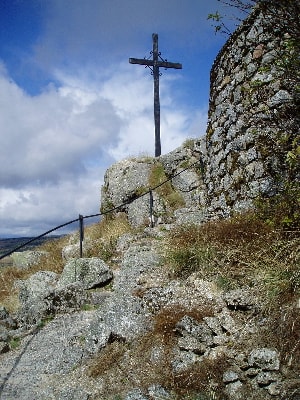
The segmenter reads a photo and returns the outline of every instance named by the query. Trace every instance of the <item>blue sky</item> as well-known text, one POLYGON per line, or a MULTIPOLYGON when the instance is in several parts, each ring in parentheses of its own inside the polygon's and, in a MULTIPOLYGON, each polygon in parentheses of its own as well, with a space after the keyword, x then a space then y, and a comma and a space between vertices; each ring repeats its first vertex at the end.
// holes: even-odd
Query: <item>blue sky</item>
POLYGON ((99 212, 101 187, 106 169, 115 162, 127 158, 154 154, 153 91, 153 80, 149 70, 141 66, 128 64, 129 57, 140 58, 148 57, 152 48, 152 33, 158 33, 159 47, 163 58, 169 61, 182 63, 183 70, 162 70, 160 82, 162 154, 166 153, 181 145, 187 138, 200 137, 205 134, 209 93, 209 75, 211 66, 226 37, 215 34, 207 15, 218 10, 224 14, 231 14, 232 10, 216 0, 0 0, 0 113, 1 151, 0 200, 0 237, 38 235, 81 214, 87 215, 99 212))

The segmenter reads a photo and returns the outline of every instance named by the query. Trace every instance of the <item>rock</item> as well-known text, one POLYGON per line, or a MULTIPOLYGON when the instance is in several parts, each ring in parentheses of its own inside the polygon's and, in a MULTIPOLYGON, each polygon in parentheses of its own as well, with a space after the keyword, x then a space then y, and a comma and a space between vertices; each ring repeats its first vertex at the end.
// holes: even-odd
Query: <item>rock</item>
POLYGON ((112 332, 109 326, 103 322, 100 318, 95 319, 90 325, 88 334, 86 339, 88 344, 88 350, 91 354, 95 354, 96 353, 107 345, 112 334, 112 332))
POLYGON ((230 400, 244 400, 245 398, 245 394, 243 389, 244 389, 243 385, 241 381, 237 380, 238 381, 230 382, 230 383, 226 385, 225 392, 228 396, 230 400))
POLYGON ((253 59, 261 58, 263 54, 264 50, 264 46, 265 47, 263 44, 259 44, 259 46, 258 44, 253 52, 253 59))
POLYGON ((147 332, 151 326, 151 322, 149 319, 149 314, 143 309, 142 302, 139 298, 126 294, 116 293, 109 297, 100 309, 96 311, 97 318, 92 328, 95 338, 98 334, 102 335, 102 330, 108 330, 113 336, 121 338, 125 341, 131 341, 140 335, 147 332))
POLYGON ((142 390, 137 388, 138 389, 135 389, 130 392, 125 396, 124 400, 149 400, 148 396, 145 395, 142 390))
POLYGON ((77 310, 77 311, 81 309, 85 304, 89 303, 89 297, 83 287, 77 283, 73 283, 63 287, 59 287, 49 292, 43 299, 43 301, 46 305, 47 315, 54 315, 58 313, 66 313, 77 310))
POLYGON ((177 351, 175 349, 174 354, 174 358, 172 362, 172 367, 174 372, 179 373, 188 369, 192 367, 197 363, 200 361, 202 356, 200 356, 197 354, 190 351, 180 351, 178 348, 177 351))
POLYGON ((252 378, 256 376, 257 376, 260 371, 260 369, 258 368, 250 368, 246 370, 245 373, 248 376, 252 378))
POLYGON ((18 325, 18 323, 16 319, 11 317, 12 316, 8 316, 7 318, 0 321, 0 325, 1 325, 9 329, 13 329, 11 330, 17 329, 18 325))
POLYGON ((63 286, 56 286, 58 279, 58 275, 48 271, 41 271, 31 276, 29 279, 19 282, 21 307, 18 313, 18 319, 22 323, 32 325, 40 323, 45 317, 53 316, 58 313, 67 313, 72 311, 79 310, 86 304, 89 303, 89 298, 87 293, 82 286, 77 282, 63 286))
MULTIPOLYGON (((63 247, 62 252, 62 258, 67 261, 73 258, 79 258, 80 256, 80 242, 77 236, 73 236, 70 240, 69 244, 63 247)), ((92 249, 95 244, 90 238, 87 237, 83 239, 82 246, 82 251, 83 255, 87 254, 90 249, 92 249)))
POLYGON ((23 323, 31 325, 40 322, 43 317, 47 314, 47 305, 44 300, 47 295, 54 289, 58 280, 58 276, 56 273, 48 271, 39 271, 26 280, 18 281, 19 292, 19 296, 21 307, 18 313, 18 319, 23 323))
POLYGON ((213 332, 215 335, 219 335, 220 336, 224 333, 219 320, 217 317, 204 317, 203 319, 213 332))
POLYGON ((212 331, 205 323, 201 323, 197 321, 191 317, 187 316, 184 316, 176 325, 176 329, 181 335, 185 336, 188 334, 195 338, 199 341, 203 343, 207 346, 212 346, 213 344, 213 336, 212 331))
POLYGON ((218 313, 218 318, 221 326, 224 331, 231 333, 231 334, 236 332, 238 328, 236 322, 226 310, 222 310, 222 311, 219 315, 218 313))
POLYGON ((232 290, 224 294, 224 299, 229 309, 236 310, 246 311, 252 309, 253 307, 254 299, 252 295, 247 288, 243 288, 245 289, 240 289, 232 290))
POLYGON ((279 90, 268 102, 269 107, 274 107, 279 106, 286 103, 291 103, 293 100, 293 98, 290 93, 285 90, 279 90))
POLYGON ((151 399, 156 400, 167 400, 172 398, 170 394, 165 388, 160 385, 156 384, 152 385, 148 388, 148 393, 151 399))
MULTIPOLYGON (((270 384, 267 388, 268 393, 272 396, 277 396, 281 394, 281 385, 276 382, 274 382, 270 384)), ((300 392, 299 393, 300 395, 300 392)))
MULTIPOLYGON (((133 199, 137 198, 140 193, 147 191, 148 184, 152 168, 155 162, 154 159, 141 158, 137 160, 123 160, 111 166, 106 172, 104 178, 104 184, 101 193, 101 209, 105 211, 120 206, 119 211, 128 211, 128 204, 132 203, 133 199)), ((134 205, 132 205, 133 209, 130 213, 130 219, 134 223, 138 223, 143 222, 149 218, 149 197, 146 199, 144 195, 140 200, 141 213, 137 213, 134 205)))
POLYGON ((12 318, 4 306, 0 306, 0 336, 1 338, 2 331, 4 328, 11 329, 16 329, 18 325, 17 321, 13 318, 12 318))
POLYGON ((86 289, 90 289, 102 286, 108 283, 112 279, 113 275, 111 269, 106 265, 104 261, 98 258, 94 257, 92 258, 70 259, 65 266, 59 280, 58 284, 60 287, 65 286, 71 283, 78 282, 86 289))
POLYGON ((75 244, 70 244, 63 247, 62 252, 62 258, 67 261, 73 258, 79 258, 80 256, 80 246, 79 242, 75 244))
MULTIPOLYGON (((9 380, 2 386, 1 399, 6 400, 12 399, 16 400, 31 399, 56 399, 63 400, 65 397, 61 394, 66 392, 62 387, 68 383, 69 388, 67 392, 72 392, 71 387, 75 393, 79 390, 78 386, 78 382, 73 382, 71 377, 67 378, 72 371, 91 356, 93 350, 86 339, 90 331, 90 325, 93 320, 95 314, 92 312, 76 312, 78 313, 67 314, 59 316, 51 321, 42 329, 36 330, 25 338, 25 344, 20 343, 19 349, 16 349, 17 355, 16 359, 10 358, 11 367, 6 370, 9 374, 9 380), (61 383, 58 377, 62 377, 61 383)), ((78 399, 86 399, 82 394, 82 397, 77 396, 78 399)))
POLYGON ((36 299, 43 298, 45 294, 56 286, 59 277, 56 273, 48 271, 40 271, 30 276, 32 277, 22 281, 18 281, 18 286, 20 290, 20 300, 22 304, 31 303, 35 301, 36 299))
POLYGON ((202 223, 208 220, 207 214, 202 210, 198 210, 200 209, 195 207, 192 207, 188 208, 182 208, 175 210, 174 214, 175 220, 178 225, 187 224, 193 224, 197 225, 202 223))
POLYGON ((0 323, 3 319, 4 321, 9 315, 9 314, 5 307, 1 305, 0 306, 0 323))
MULTIPOLYGON (((127 209, 127 215, 129 223, 134 227, 144 226, 148 226, 151 224, 150 213, 150 198, 148 193, 147 195, 143 196, 128 204, 127 209)), ((153 192, 153 212, 152 219, 153 223, 157 225, 159 220, 161 224, 162 218, 158 216, 166 214, 166 211, 164 203, 160 197, 157 193, 153 192)))
POLYGON ((248 359, 248 363, 250 367, 256 367, 260 368, 264 371, 270 371, 279 370, 279 355, 277 351, 266 348, 258 348, 260 349, 256 349, 251 352, 248 359))
POLYGON ((9 333, 6 327, 0 324, 0 340, 1 342, 5 342, 8 341, 9 337, 9 333))
POLYGON ((279 377, 278 374, 272 371, 260 371, 256 377, 256 381, 259 386, 268 386, 270 383, 275 382, 277 381, 279 377))
POLYGON ((179 338, 178 341, 178 346, 180 350, 191 351, 196 354, 201 355, 199 354, 204 354, 207 349, 206 345, 205 345, 195 338, 195 337, 188 335, 189 336, 184 336, 179 338))
POLYGON ((223 382, 226 383, 235 382, 239 380, 239 374, 236 372, 232 370, 228 370, 224 372, 223 377, 223 382))

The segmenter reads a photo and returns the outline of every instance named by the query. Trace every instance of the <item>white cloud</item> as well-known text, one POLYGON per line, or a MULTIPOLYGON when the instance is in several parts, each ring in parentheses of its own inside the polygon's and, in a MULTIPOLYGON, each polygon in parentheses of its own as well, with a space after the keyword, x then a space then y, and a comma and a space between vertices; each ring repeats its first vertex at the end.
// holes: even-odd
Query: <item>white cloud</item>
MULTIPOLYGON (((100 189, 105 171, 114 161, 143 154, 154 155, 153 84, 151 76, 146 77, 143 68, 138 70, 124 64, 116 67, 111 77, 104 79, 105 73, 95 79, 96 73, 91 80, 82 70, 79 74, 60 71, 56 73, 61 85, 58 89, 51 85, 42 94, 32 97, 21 90, 8 76, 4 69, 0 70, 0 103, 1 107, 0 124, 1 135, 0 158, 1 175, 0 180, 0 236, 36 235, 48 230, 55 226, 78 217, 78 213, 86 215, 98 213, 100 204, 100 189)), ((172 100, 172 85, 175 80, 165 78, 162 85, 161 112, 162 149, 164 154, 177 147, 188 137, 198 137, 194 121, 201 126, 206 117, 202 111, 186 110, 172 100)))

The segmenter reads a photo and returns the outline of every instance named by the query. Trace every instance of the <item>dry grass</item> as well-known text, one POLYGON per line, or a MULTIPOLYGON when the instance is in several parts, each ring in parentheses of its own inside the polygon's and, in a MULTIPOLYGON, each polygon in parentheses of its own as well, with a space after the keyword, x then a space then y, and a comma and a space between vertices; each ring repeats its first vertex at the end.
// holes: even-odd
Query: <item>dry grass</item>
POLYGON ((89 366, 88 371, 88 375, 95 378, 106 373, 113 368, 114 369, 118 364, 123 356, 126 350, 126 346, 123 342, 115 341, 108 344, 101 352, 98 357, 93 360, 89 366))
POLYGON ((194 366, 186 370, 176 374, 174 378, 175 385, 174 389, 179 398, 192 398, 193 394, 200 396, 195 398, 199 398, 205 400, 216 400, 225 398, 222 392, 224 385, 222 381, 223 374, 228 366, 228 364, 224 356, 221 356, 214 359, 205 359, 200 363, 195 364, 194 366))
POLYGON ((249 216, 241 216, 227 220, 210 222, 201 226, 182 226, 171 232, 166 248, 166 256, 167 264, 175 277, 187 278, 191 273, 196 272, 203 275, 205 279, 212 278, 219 284, 223 284, 225 289, 235 288, 244 285, 255 286, 259 285, 264 287, 270 298, 284 293, 296 296, 300 289, 300 274, 299 270, 300 260, 300 237, 295 233, 289 236, 285 233, 273 230, 268 224, 249 216))
POLYGON ((166 202, 172 211, 185 205, 185 202, 181 194, 174 190, 170 181, 167 181, 167 177, 165 173, 164 169, 161 163, 157 163, 153 165, 149 179, 149 186, 152 188, 157 186, 165 182, 167 182, 157 188, 156 191, 166 202))
POLYGON ((130 224, 129 226, 128 220, 125 213, 119 213, 112 217, 108 217, 104 218, 99 222, 89 226, 85 227, 85 235, 92 240, 96 240, 100 238, 105 241, 109 241, 113 238, 117 238, 123 234, 131 230, 130 224))
POLYGON ((298 374, 300 363, 300 316, 299 309, 287 304, 272 312, 269 318, 270 320, 268 324, 268 331, 265 338, 265 343, 270 346, 276 347, 279 351, 281 356, 281 361, 290 368, 290 369, 298 374))
POLYGON ((90 240, 94 241, 93 246, 88 249, 86 255, 88 257, 101 257, 104 261, 108 261, 115 255, 117 239, 124 234, 133 231, 124 213, 118 213, 112 218, 105 218, 98 223, 90 226, 85 229, 85 237, 89 238, 90 240))

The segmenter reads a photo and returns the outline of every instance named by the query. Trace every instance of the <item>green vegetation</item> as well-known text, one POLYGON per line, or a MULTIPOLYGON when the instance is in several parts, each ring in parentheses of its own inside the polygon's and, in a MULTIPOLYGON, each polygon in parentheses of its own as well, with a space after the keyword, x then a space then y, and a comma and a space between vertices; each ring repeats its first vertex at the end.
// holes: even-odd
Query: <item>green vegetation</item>
POLYGON ((149 187, 152 188, 158 187, 155 190, 164 200, 169 207, 173 211, 178 208, 184 206, 185 202, 181 195, 176 191, 173 188, 165 173, 162 163, 155 163, 152 168, 149 180, 149 187), (160 186, 158 185, 163 184, 160 186))
POLYGON ((20 338, 12 338, 9 343, 10 348, 14 350, 15 349, 16 349, 20 346, 21 340, 20 338))

